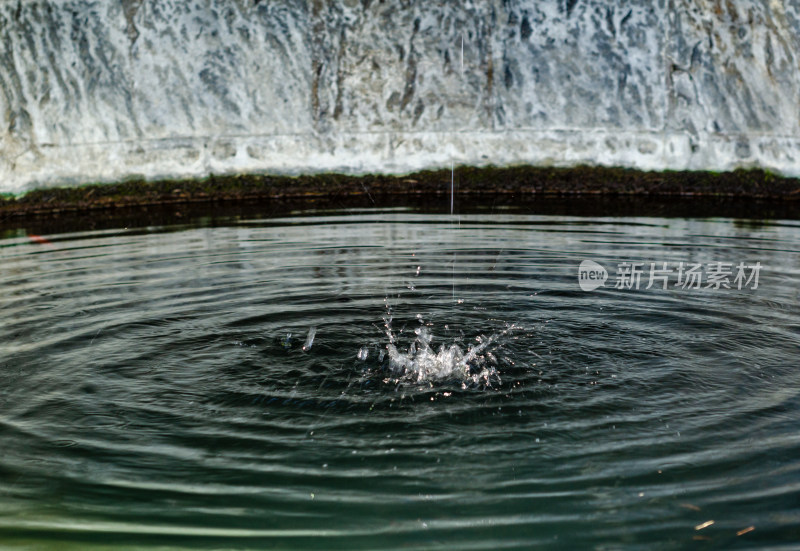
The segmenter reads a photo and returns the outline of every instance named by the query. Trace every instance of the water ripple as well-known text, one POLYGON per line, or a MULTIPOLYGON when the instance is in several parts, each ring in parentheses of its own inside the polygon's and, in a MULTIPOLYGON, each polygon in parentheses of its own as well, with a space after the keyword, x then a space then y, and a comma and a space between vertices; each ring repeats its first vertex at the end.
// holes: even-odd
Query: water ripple
POLYGON ((799 448, 800 389, 793 360, 797 355, 800 230, 795 224, 767 223, 747 229, 726 220, 598 219, 514 216, 463 216, 460 225, 449 217, 394 213, 231 221, 227 225, 49 235, 47 250, 18 237, 0 243, 2 369, 0 373, 0 495, 0 535, 13 546, 58 544, 59 549, 231 547, 441 548, 615 547, 682 548, 701 535, 713 546, 785 546, 797 533, 796 503, 799 448), (594 259, 612 271, 621 262, 754 262, 764 265, 758 289, 615 289, 612 284, 588 293, 578 287, 577 270, 582 259, 594 259))

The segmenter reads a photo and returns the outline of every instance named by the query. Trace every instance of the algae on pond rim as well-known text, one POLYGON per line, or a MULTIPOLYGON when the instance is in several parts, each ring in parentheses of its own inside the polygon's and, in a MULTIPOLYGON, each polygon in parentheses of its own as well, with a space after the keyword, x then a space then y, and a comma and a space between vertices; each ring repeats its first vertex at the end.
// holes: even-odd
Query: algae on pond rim
POLYGON ((326 208, 344 208, 351 205, 389 206, 394 197, 401 203, 414 197, 433 196, 454 196, 459 200, 473 201, 485 198, 522 202, 563 197, 615 197, 645 201, 656 199, 665 201, 693 198, 702 204, 725 198, 779 202, 787 208, 800 205, 800 179, 783 177, 761 170, 739 170, 732 172, 654 172, 596 167, 552 168, 525 166, 503 168, 463 166, 445 170, 427 171, 398 176, 374 175, 314 174, 296 177, 264 174, 215 176, 199 180, 131 181, 66 188, 35 189, 19 197, 7 196, 0 198, 0 215, 57 214, 164 205, 197 205, 217 203, 245 203, 280 204, 301 202, 326 208))

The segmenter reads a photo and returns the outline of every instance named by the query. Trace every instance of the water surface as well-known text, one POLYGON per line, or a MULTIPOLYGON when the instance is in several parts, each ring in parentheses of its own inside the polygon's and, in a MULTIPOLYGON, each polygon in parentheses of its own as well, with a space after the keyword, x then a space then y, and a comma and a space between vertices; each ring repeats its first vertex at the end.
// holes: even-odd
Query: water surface
POLYGON ((229 219, 211 226, 202 220, 182 225, 31 236, 21 229, 0 239, 0 343, 0 542, 9 549, 462 549, 595 548, 668 549, 793 548, 800 539, 800 379, 797 375, 800 278, 800 224, 791 221, 747 222, 728 219, 616 218, 504 214, 449 216, 390 210, 304 214, 275 219, 229 219), (757 287, 683 289, 671 273, 667 287, 613 288, 622 262, 689 264, 762 264, 757 287), (610 271, 605 287, 585 292, 578 285, 578 265, 590 258, 610 271))

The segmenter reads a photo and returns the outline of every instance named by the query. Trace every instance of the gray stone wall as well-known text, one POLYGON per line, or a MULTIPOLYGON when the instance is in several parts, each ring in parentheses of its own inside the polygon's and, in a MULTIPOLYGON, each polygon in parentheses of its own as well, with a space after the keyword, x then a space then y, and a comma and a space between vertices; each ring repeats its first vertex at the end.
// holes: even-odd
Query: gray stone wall
POLYGON ((611 2, 596 0, 490 0, 486 1, 372 0, 19 0, 0 3, 0 192, 19 192, 32 187, 118 180, 129 177, 200 176, 214 172, 400 172, 459 164, 594 164, 656 169, 727 169, 757 166, 788 174, 800 175, 800 2, 773 0, 640 0, 611 2))

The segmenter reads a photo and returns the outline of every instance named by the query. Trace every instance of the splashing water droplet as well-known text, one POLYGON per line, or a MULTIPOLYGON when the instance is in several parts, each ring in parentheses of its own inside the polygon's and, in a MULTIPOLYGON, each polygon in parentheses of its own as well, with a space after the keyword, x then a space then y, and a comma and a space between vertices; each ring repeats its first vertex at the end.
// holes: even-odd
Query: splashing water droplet
POLYGON ((315 326, 311 326, 309 330, 304 344, 302 348, 303 351, 307 351, 310 350, 313 344, 316 333, 317 330, 315 326))
MULTIPOLYGON (((390 370, 392 374, 387 380, 404 380, 417 383, 453 379, 469 384, 492 386, 501 382, 496 366, 498 362, 490 347, 499 346, 498 340, 517 327, 510 325, 503 331, 488 337, 480 335, 475 338, 476 344, 469 347, 466 352, 457 344, 440 344, 437 351, 433 348, 434 335, 428 328, 431 324, 424 324, 414 330, 415 338, 409 345, 406 352, 402 352, 392 329, 392 319, 389 311, 384 318, 384 329, 388 342, 379 355, 378 362, 382 368, 390 370)), ((360 360, 366 360, 366 347, 362 347, 357 355, 360 360)), ((422 316, 418 314, 416 318, 422 322, 422 316)))

